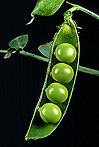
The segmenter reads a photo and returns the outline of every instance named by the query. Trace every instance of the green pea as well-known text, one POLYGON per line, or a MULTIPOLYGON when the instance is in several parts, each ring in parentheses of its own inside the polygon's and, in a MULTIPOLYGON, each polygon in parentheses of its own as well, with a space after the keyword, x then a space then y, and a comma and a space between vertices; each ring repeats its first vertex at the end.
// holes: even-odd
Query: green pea
POLYGON ((31 14, 32 18, 36 13, 36 15, 45 16, 49 16, 54 14, 61 6, 65 0, 38 0, 35 7, 34 8, 31 14))
POLYGON ((61 110, 56 104, 50 103, 45 103, 39 110, 40 116, 45 123, 57 123, 60 119, 62 114, 61 110))
POLYGON ((59 83, 53 82, 55 83, 51 83, 47 88, 45 91, 48 99, 53 102, 56 103, 61 103, 65 102, 68 96, 68 92, 67 88, 63 85, 59 83))
POLYGON ((63 43, 59 45, 58 45, 55 51, 56 58, 60 61, 68 63, 72 63, 75 59, 77 54, 76 48, 71 44, 67 43, 63 43))
POLYGON ((72 80, 74 76, 74 72, 72 67, 70 65, 63 63, 59 63, 55 65, 52 69, 52 70, 51 74, 53 79, 61 83, 68 83, 72 80))

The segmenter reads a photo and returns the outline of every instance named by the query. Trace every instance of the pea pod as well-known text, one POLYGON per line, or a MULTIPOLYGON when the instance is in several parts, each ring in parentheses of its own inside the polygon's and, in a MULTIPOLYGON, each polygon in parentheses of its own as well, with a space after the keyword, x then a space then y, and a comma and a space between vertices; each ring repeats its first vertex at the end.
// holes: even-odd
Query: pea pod
POLYGON ((65 0, 38 0, 35 7, 34 8, 31 14, 32 17, 34 17, 34 15, 46 16, 50 16, 54 14, 61 6, 65 0))
POLYGON ((50 57, 46 74, 45 80, 40 97, 40 98, 34 111, 34 113, 31 121, 30 124, 28 131, 25 137, 26 140, 31 139, 39 139, 47 137, 49 135, 55 130, 62 120, 64 116, 65 115, 70 102, 74 87, 74 86, 76 79, 78 69, 79 59, 79 38, 77 32, 76 27, 73 20, 71 19, 67 22, 63 23, 63 24, 55 37, 53 43, 51 52, 50 57), (69 43, 71 44, 76 48, 77 54, 75 61, 69 65, 73 68, 74 72, 74 76, 70 83, 66 83, 62 84, 68 89, 68 97, 64 103, 58 103, 57 106, 61 109, 62 115, 60 120, 56 123, 45 123, 45 122, 41 120, 39 112, 39 108, 41 108, 44 104, 49 103, 49 101, 46 95, 45 90, 50 84, 54 82, 54 80, 51 75, 52 68, 57 64, 61 62, 57 60, 55 56, 55 50, 57 46, 61 44, 62 43, 69 43))

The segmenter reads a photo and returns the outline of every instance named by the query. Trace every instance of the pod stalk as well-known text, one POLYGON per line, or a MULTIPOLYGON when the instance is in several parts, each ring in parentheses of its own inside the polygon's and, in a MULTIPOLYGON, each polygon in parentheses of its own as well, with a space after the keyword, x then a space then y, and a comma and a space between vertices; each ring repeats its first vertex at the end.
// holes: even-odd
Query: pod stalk
POLYGON ((71 2, 66 1, 66 3, 73 6, 73 7, 66 11, 70 11, 72 14, 72 12, 80 10, 81 11, 99 20, 99 15, 98 15, 95 13, 79 5, 70 3, 71 2))

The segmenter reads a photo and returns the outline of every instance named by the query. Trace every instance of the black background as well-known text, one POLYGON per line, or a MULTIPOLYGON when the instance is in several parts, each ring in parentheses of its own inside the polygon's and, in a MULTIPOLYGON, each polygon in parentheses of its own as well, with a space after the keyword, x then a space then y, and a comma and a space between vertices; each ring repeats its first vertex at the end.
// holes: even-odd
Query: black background
MULTIPOLYGON (((61 123, 57 129, 48 137, 44 139, 38 140, 33 140, 25 141, 24 137, 28 129, 29 124, 36 104, 38 100, 43 84, 46 72, 47 64, 42 61, 37 60, 32 58, 28 58, 21 55, 16 54, 7 60, 3 59, 4 54, 0 54, 0 147, 32 147, 42 145, 40 146, 59 147, 63 146, 70 147, 84 146, 93 147, 99 147, 99 106, 99 77, 94 76, 79 72, 78 73, 77 79, 71 102, 66 115, 61 123)), ((51 41, 54 34, 57 30, 56 26, 60 25, 63 21, 63 13, 72 6, 64 3, 57 13, 50 17, 43 17, 37 16, 32 24, 28 26, 24 25, 30 20, 30 14, 34 6, 35 6, 36 0, 3 0, 0 4, 0 49, 8 49, 8 42, 12 39, 20 35, 25 34, 29 34, 29 40, 28 44, 25 49, 30 52, 41 55, 37 49, 38 46, 49 41, 51 41)), ((99 70, 99 21, 88 15, 79 11, 74 13, 73 18, 79 26, 83 28, 82 30, 78 30, 80 38, 81 50, 80 61, 80 65, 81 65, 99 70)), ((72 3, 75 3, 87 8, 95 13, 99 14, 99 2, 96 0, 71 0, 72 3)))

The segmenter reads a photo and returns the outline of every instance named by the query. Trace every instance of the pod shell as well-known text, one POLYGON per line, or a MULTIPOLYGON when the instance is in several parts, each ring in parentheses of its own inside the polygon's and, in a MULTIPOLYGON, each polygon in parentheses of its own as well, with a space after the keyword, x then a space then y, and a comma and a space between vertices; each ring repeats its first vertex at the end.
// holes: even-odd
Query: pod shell
POLYGON ((31 14, 32 18, 34 15, 46 16, 50 16, 54 14, 61 6, 65 0, 38 0, 35 7, 34 8, 31 14))
POLYGON ((65 23, 64 24, 59 31, 56 36, 54 40, 54 41, 51 52, 47 70, 45 80, 40 97, 33 114, 32 120, 31 120, 29 128, 27 133, 25 137, 26 140, 31 139, 39 139, 44 138, 48 136, 55 130, 62 120, 64 116, 65 115, 70 102, 74 87, 74 86, 76 79, 78 69, 79 61, 79 51, 80 49, 79 44, 79 39, 75 25, 72 19, 70 19, 69 22, 65 23), (63 85, 67 87, 69 94, 69 95, 66 101, 62 104, 57 104, 60 108, 62 112, 62 116, 59 122, 55 124, 47 124, 41 121, 40 118, 38 110, 40 106, 41 108, 47 101, 48 100, 45 93, 45 90, 48 86, 50 84, 53 82, 54 82, 51 76, 50 77, 50 73, 54 65, 58 63, 60 61, 57 61, 55 55, 54 57, 55 48, 62 43, 69 43, 73 45, 77 50, 77 56, 74 63, 71 64, 71 65, 74 70, 74 77, 72 81, 69 84, 63 85))

